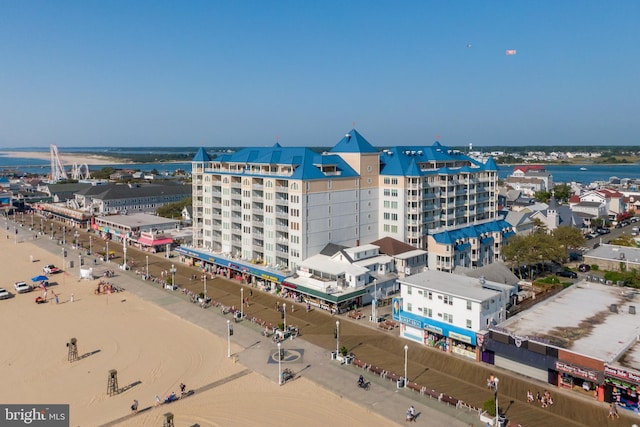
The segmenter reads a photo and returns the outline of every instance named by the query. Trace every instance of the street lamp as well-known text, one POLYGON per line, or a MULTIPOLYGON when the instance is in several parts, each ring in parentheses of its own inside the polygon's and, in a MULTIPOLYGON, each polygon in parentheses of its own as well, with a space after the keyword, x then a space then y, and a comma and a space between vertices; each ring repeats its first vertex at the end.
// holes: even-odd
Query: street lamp
POLYGON ((74 234, 74 244, 77 250, 78 248, 79 250, 79 238, 78 240, 79 235, 77 231, 75 231, 74 234))
POLYGON ((123 236, 123 270, 127 271, 126 270, 128 269, 127 262, 127 246, 126 241, 127 243, 126 236, 123 236))
POLYGON ((81 270, 82 262, 82 254, 79 254, 79 262, 78 266, 79 272, 79 278, 82 278, 82 268, 81 270))
POLYGON ((373 322, 377 322, 377 281, 378 280, 374 279, 374 292, 372 304, 372 320, 373 322))
POLYGON ((286 316, 286 304, 284 303, 282 304, 283 312, 283 336, 284 338, 284 333, 287 329, 286 316))
POLYGON ((339 354, 339 337, 340 333, 339 328, 340 323, 338 319, 336 322, 336 356, 340 355, 339 354))
POLYGON ((89 236, 89 254, 91 257, 92 251, 92 236, 89 236))
POLYGON ((278 359, 278 384, 281 385, 282 385, 282 381, 281 364, 281 343, 279 342, 277 343, 278 351, 277 355, 278 359))
POLYGON ((65 265, 65 260, 66 252, 64 246, 62 249, 61 247, 62 259, 62 264, 61 268, 65 270, 66 272, 65 265))
POLYGON ((245 289, 241 288, 241 298, 240 315, 240 319, 243 319, 243 315, 244 299, 244 290, 245 289))
POLYGON ((65 245, 66 243, 66 227, 67 226, 63 225, 63 237, 62 244, 65 245))
MULTIPOLYGON (((50 238, 53 239, 53 223, 50 223, 50 238)), ((8 225, 7 228, 8 230, 8 225)))
POLYGON ((176 269, 174 264, 173 263, 171 267, 172 279, 172 286, 175 286, 175 277, 176 269))
POLYGON ((230 344, 230 333, 231 329, 230 320, 227 320, 227 329, 228 347, 228 353, 227 357, 229 358, 231 357, 230 344))
POLYGON ((207 296, 207 276, 205 272, 203 275, 204 289, 203 293, 205 302, 206 304, 207 296))
POLYGON ((146 269, 145 280, 147 280, 149 276, 149 258, 147 254, 146 257, 146 269))
POLYGON ((106 253, 105 255, 107 262, 110 262, 109 246, 109 242, 107 239, 106 244, 106 253))
POLYGON ((408 349, 408 345, 405 345, 404 348, 404 382, 403 386, 406 387, 407 383, 407 359, 408 349))
POLYGON ((496 407, 496 411, 495 426, 499 426, 499 416, 498 395, 498 385, 499 381, 498 377, 494 377, 493 384, 492 382, 492 386, 494 393, 494 398, 496 407))

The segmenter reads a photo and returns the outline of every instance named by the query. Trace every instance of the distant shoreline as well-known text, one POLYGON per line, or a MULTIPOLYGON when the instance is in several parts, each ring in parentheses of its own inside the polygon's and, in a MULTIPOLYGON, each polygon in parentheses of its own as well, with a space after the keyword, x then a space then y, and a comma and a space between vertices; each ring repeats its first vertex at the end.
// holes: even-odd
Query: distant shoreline
MULTIPOLYGON (((85 153, 58 153, 62 164, 71 163, 92 165, 113 164, 120 164, 124 165, 133 163, 130 159, 105 156, 101 155, 96 155, 85 153)), ((43 160, 50 160, 50 152, 24 151, 0 151, 1 157, 14 158, 23 158, 43 160)))

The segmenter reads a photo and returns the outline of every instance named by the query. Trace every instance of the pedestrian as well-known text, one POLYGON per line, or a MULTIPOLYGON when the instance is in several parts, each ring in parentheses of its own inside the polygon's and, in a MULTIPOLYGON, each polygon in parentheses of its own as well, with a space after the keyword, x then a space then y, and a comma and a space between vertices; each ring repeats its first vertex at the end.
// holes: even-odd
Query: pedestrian
POLYGON ((250 296, 250 297, 254 296, 252 294, 252 290, 251 288, 249 292, 250 296))
POLYGON ((291 313, 294 313, 294 305, 292 302, 291 307, 291 313))
POLYGON ((409 411, 411 419, 410 421, 416 422, 416 418, 415 409, 413 405, 409 408, 409 411))
POLYGON ((135 414, 137 414, 138 410, 138 401, 134 399, 133 404, 131 406, 131 411, 135 414))
POLYGON ((186 385, 183 383, 181 383, 179 387, 180 387, 181 395, 182 398, 185 395, 186 391, 186 385))
POLYGON ((53 295, 54 294, 56 304, 60 303, 59 302, 59 298, 57 293, 56 295, 54 291, 53 295))
POLYGON ((74 300, 74 294, 72 293, 70 297, 70 302, 72 302, 73 304, 74 300))

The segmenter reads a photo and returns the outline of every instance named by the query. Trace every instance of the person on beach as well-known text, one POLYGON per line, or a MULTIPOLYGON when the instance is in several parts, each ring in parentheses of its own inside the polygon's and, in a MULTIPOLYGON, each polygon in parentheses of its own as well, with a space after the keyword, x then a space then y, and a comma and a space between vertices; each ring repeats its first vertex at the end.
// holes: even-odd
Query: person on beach
POLYGON ((138 410, 138 401, 134 399, 133 404, 131 406, 131 411, 135 414, 137 414, 138 410))
POLYGON ((185 395, 186 391, 186 385, 183 383, 181 383, 179 387, 180 387, 181 395, 182 398, 185 395))

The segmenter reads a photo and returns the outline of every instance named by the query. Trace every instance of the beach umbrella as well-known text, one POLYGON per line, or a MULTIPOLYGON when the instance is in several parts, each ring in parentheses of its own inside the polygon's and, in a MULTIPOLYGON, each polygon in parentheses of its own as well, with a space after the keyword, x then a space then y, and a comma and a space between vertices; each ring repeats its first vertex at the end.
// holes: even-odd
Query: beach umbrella
POLYGON ((39 275, 37 276, 36 276, 31 279, 33 282, 48 281, 48 277, 43 275, 39 275))

